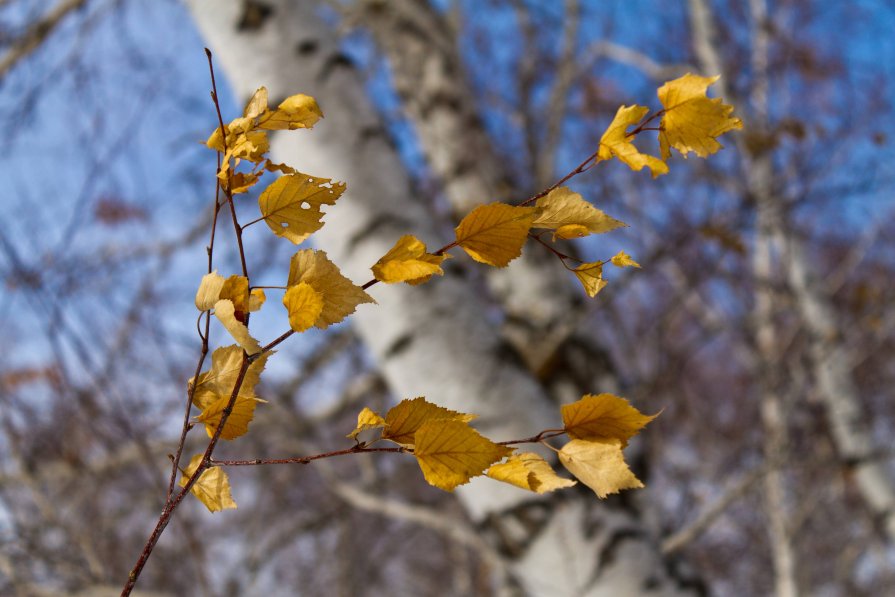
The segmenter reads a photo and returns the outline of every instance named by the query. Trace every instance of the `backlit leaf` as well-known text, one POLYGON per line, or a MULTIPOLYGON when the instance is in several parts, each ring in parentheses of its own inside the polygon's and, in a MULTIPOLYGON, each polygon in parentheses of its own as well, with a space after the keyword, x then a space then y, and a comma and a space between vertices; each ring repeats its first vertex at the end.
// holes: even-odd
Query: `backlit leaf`
POLYGON ((385 427, 387 423, 384 418, 367 407, 363 407, 365 408, 358 414, 356 427, 351 433, 346 436, 351 439, 357 440, 358 435, 364 431, 371 429, 380 429, 385 427))
POLYGON ((734 106, 723 104, 720 98, 711 99, 707 97, 707 88, 718 80, 721 76, 703 77, 688 73, 682 77, 666 83, 658 89, 658 96, 666 111, 661 121, 659 138, 662 155, 666 160, 671 156, 670 147, 675 147, 685 158, 691 150, 703 158, 717 151, 723 147, 715 138, 730 130, 742 128, 742 120, 731 116, 734 106))
POLYGON ((196 295, 195 304, 200 311, 206 311, 212 309, 215 303, 219 300, 221 291, 226 279, 220 276, 215 269, 214 271, 203 276, 198 290, 196 295))
POLYGON ((598 293, 608 284, 602 277, 602 272, 603 262, 595 262, 593 263, 583 263, 572 271, 581 283, 589 297, 593 298, 598 293))
POLYGON ((434 274, 444 275, 440 265, 448 256, 430 254, 426 252, 426 245, 412 235, 404 235, 396 243, 392 249, 385 255, 371 268, 375 278, 381 282, 390 283, 406 282, 417 283, 426 280, 434 274))
POLYGON ((597 159, 598 161, 610 159, 614 156, 634 170, 638 171, 645 167, 649 168, 654 178, 668 172, 668 166, 663 160, 640 152, 632 141, 634 136, 627 133, 628 127, 637 123, 650 111, 647 107, 634 105, 629 107, 621 106, 601 139, 597 159))
POLYGON ((504 482, 541 494, 576 485, 576 481, 559 477, 547 461, 537 454, 529 452, 510 455, 506 462, 491 466, 486 472, 488 476, 496 480, 504 482))
POLYGON ((342 275, 338 267, 328 259, 325 252, 306 249, 297 252, 291 259, 289 276, 287 286, 294 286, 304 281, 323 297, 324 306, 320 315, 314 323, 316 327, 323 329, 342 320, 355 311, 356 305, 376 302, 361 288, 342 275))
POLYGON ((324 305, 323 296, 307 283, 303 282, 288 288, 283 298, 283 303, 288 311, 290 326, 295 332, 303 332, 312 327, 321 315, 324 305))
POLYGON ((422 397, 411 399, 405 399, 387 412, 385 420, 387 426, 382 437, 404 446, 414 446, 414 435, 421 425, 428 421, 446 419, 467 423, 475 419, 475 415, 457 412, 428 402, 422 397))
POLYGON ((235 309, 232 301, 227 299, 222 299, 215 303, 214 310, 214 314, 246 353, 250 355, 261 351, 261 347, 257 340, 251 336, 246 325, 237 319, 235 315, 235 309))
MULTIPOLYGON (((238 508, 232 497, 229 480, 222 468, 213 466, 205 470, 189 490, 212 512, 238 508)), ((204 455, 200 453, 192 457, 189 463, 182 472, 179 482, 180 487, 186 486, 188 480, 198 468, 204 455)))
POLYGON ((271 130, 310 128, 324 116, 314 98, 303 94, 296 94, 285 99, 276 110, 265 113, 258 120, 259 128, 271 130))
POLYGON ((452 491, 458 486, 466 483, 473 477, 481 474, 492 464, 510 454, 512 450, 506 447, 492 442, 461 421, 441 419, 427 421, 418 428, 415 434, 414 454, 426 479, 430 484, 446 491, 452 491))
POLYGON ((245 315, 249 310, 249 305, 250 297, 248 280, 245 276, 232 275, 224 281, 218 298, 230 300, 233 304, 237 318, 241 321, 245 321, 245 315))
POLYGON ((639 432, 643 427, 659 415, 645 415, 632 406, 626 399, 607 393, 597 395, 587 394, 578 402, 561 406, 564 428, 572 439, 618 439, 624 443, 639 432))
POLYGON ((640 264, 635 261, 627 254, 623 251, 621 251, 611 258, 612 264, 616 266, 621 268, 630 266, 632 267, 641 268, 640 264))
POLYGON ((256 288, 251 291, 249 298, 248 309, 251 312, 259 311, 266 300, 266 296, 264 290, 260 288, 256 288))
POLYGON ((560 461, 575 477, 594 491, 600 499, 625 489, 643 488, 643 484, 630 470, 624 460, 621 440, 615 439, 590 441, 573 439, 564 446, 559 453, 560 461))
POLYGON ((322 205, 334 205, 346 188, 344 183, 334 182, 330 179, 322 178, 297 173, 280 177, 265 189, 259 197, 259 206, 266 223, 276 235, 286 238, 295 244, 299 244, 323 226, 322 218, 325 213, 321 210, 322 205))
POLYGON ((516 207, 500 203, 493 203, 477 207, 463 219, 455 230, 457 243, 476 261, 499 267, 503 267, 521 254, 521 250, 537 212, 536 208, 516 207))
POLYGON ((559 187, 537 201, 536 206, 539 210, 538 214, 532 224, 533 228, 555 229, 554 240, 558 237, 566 239, 608 232, 626 224, 607 215, 582 198, 580 194, 572 192, 568 187, 559 187))
MULTIPOLYGON (((234 389, 242 363, 243 349, 235 345, 215 349, 212 355, 212 369, 199 375, 198 380, 190 380, 196 384, 192 403, 203 412, 196 419, 205 424, 207 433, 211 437, 220 421, 222 412, 228 403, 234 389)), ((229 440, 244 434, 252 418, 256 402, 260 402, 254 390, 267 359, 271 353, 267 352, 250 364, 247 370, 232 412, 222 432, 221 438, 229 440)))

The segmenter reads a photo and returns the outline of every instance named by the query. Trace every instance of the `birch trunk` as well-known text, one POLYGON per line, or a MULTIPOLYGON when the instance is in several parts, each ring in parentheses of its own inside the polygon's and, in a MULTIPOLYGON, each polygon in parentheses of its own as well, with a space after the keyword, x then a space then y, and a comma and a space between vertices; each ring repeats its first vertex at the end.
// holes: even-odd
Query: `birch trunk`
MULTIPOLYGON (((244 99, 262 84, 267 86, 273 101, 297 91, 314 95, 327 116, 312 132, 299 131, 273 140, 273 156, 312 174, 346 180, 349 190, 329 216, 317 239, 348 276, 359 282, 370 278, 369 268, 401 234, 413 232, 434 246, 444 242, 423 205, 413 197, 407 175, 367 98, 360 78, 308 2, 254 2, 189 0, 196 22, 239 98, 244 99)), ((486 317, 475 287, 462 276, 450 275, 419 287, 377 285, 374 294, 379 306, 363 306, 352 320, 374 355, 395 394, 404 397, 421 395, 450 408, 481 414, 479 429, 496 440, 524 436, 557 423, 558 416, 541 387, 486 317)), ((594 506, 594 496, 577 495, 563 500, 549 500, 483 479, 457 491, 472 516, 506 556, 523 594, 560 596, 673 594, 682 592, 679 582, 666 569, 653 539, 640 520, 627 511, 594 506)))

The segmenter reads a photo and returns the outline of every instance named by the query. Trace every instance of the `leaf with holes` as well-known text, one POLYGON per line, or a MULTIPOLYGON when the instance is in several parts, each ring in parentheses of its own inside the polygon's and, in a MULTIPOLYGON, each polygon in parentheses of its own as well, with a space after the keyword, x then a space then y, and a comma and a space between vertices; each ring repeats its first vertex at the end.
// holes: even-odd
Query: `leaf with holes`
POLYGON ((266 188, 259 198, 259 205, 264 220, 276 235, 286 238, 295 244, 299 244, 323 226, 322 218, 324 214, 321 208, 324 205, 334 205, 346 188, 344 183, 334 182, 330 179, 313 177, 305 174, 297 173, 280 177, 266 188))

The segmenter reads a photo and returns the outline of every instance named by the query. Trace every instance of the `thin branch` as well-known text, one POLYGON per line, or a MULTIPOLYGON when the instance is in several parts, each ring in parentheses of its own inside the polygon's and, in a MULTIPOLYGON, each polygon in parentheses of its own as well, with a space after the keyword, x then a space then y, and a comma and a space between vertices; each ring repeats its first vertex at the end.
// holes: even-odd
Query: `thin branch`
POLYGON ((86 4, 86 0, 65 0, 61 2, 42 19, 36 22, 19 38, 14 41, 9 49, 0 61, 0 81, 19 62, 28 56, 42 44, 67 15, 81 8, 86 4))

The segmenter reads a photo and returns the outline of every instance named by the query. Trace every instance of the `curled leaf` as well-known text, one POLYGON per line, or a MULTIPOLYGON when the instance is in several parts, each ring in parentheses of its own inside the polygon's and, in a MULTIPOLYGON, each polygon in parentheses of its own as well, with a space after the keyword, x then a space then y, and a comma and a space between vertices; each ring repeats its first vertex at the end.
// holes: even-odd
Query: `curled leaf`
POLYGON ((357 440, 358 435, 364 431, 372 429, 383 429, 387 424, 385 419, 378 414, 367 407, 365 407, 358 415, 357 420, 357 424, 354 430, 346 436, 353 440, 357 440))
POLYGON ((584 263, 574 269, 573 272, 584 288, 589 297, 593 298, 608 284, 602 277, 602 272, 603 262, 595 262, 593 263, 584 263))
POLYGON ((611 258, 611 263, 617 267, 625 268, 629 266, 639 268, 641 267, 640 264, 635 261, 627 254, 623 251, 619 251, 615 256, 611 258))
POLYGON ((376 279, 382 282, 389 283, 408 282, 412 284, 428 280, 433 274, 440 275, 444 273, 439 265, 449 256, 430 254, 426 252, 426 245, 412 235, 404 235, 396 243, 371 269, 376 279))
POLYGON ((214 308, 214 314, 246 353, 251 355, 261 351, 261 347, 257 340, 251 336, 246 325, 241 321, 236 318, 236 312, 232 301, 228 299, 223 299, 216 302, 214 308))
POLYGON ((537 454, 529 452, 510 455, 506 462, 493 465, 485 472, 488 476, 496 480, 504 482, 541 494, 576 485, 576 481, 559 477, 547 461, 537 454))
POLYGON ((643 484, 633 473, 625 462, 622 451, 622 442, 617 439, 588 441, 574 438, 564 446, 559 453, 560 461, 575 477, 594 491, 600 499, 625 489, 643 488, 643 484))
POLYGON ((632 106, 621 106, 601 139, 597 159, 598 161, 610 159, 614 156, 627 165, 633 170, 638 171, 645 167, 649 168, 653 178, 668 172, 668 166, 663 160, 640 152, 638 148, 632 142, 634 136, 627 133, 628 127, 637 123, 650 111, 647 107, 634 105, 632 106))
MULTIPOLYGON (((238 507, 232 497, 229 480, 222 468, 214 466, 205 470, 189 490, 213 513, 227 509, 234 509, 238 507)), ((191 460, 183 471, 179 483, 180 487, 185 487, 189 478, 193 475, 198 468, 203 458, 203 454, 196 454, 191 460)))

